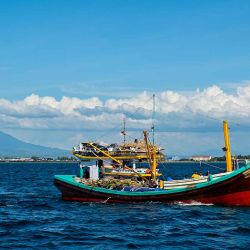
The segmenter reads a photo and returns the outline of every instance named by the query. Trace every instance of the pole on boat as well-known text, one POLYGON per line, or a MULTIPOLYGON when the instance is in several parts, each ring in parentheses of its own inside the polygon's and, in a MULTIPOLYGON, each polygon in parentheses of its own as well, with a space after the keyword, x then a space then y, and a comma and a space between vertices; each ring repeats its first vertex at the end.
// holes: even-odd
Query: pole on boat
POLYGON ((126 120, 124 117, 123 122, 123 130, 121 132, 123 136, 123 143, 125 146, 126 140, 126 120))
POLYGON ((83 176, 83 167, 84 167, 81 162, 79 166, 80 168, 80 180, 82 180, 83 176))
POLYGON ((153 180, 156 181, 156 169, 157 165, 156 156, 156 148, 155 146, 150 144, 148 137, 148 135, 147 131, 143 131, 145 141, 147 149, 148 156, 150 168, 151 173, 152 177, 153 180))
POLYGON ((152 166, 153 180, 156 181, 156 170, 157 166, 156 153, 156 148, 153 144, 153 150, 152 154, 153 162, 152 166))
POLYGON ((229 132, 228 123, 227 121, 223 121, 224 136, 225 146, 223 149, 225 151, 226 161, 226 171, 228 172, 232 172, 233 168, 232 165, 231 150, 230 145, 230 141, 229 132))
POLYGON ((153 104, 152 119, 152 127, 151 128, 152 132, 152 136, 153 140, 152 139, 153 146, 155 143, 155 126, 154 122, 155 118, 155 94, 153 94, 153 104))

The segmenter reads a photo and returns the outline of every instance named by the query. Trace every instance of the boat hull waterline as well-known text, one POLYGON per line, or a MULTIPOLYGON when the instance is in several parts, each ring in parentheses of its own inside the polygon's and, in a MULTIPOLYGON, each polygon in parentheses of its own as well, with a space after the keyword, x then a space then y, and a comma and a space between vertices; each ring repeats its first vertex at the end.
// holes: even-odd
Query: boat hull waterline
POLYGON ((178 202, 187 203, 198 202, 206 204, 210 204, 226 206, 250 206, 250 164, 249 166, 243 167, 215 180, 211 180, 206 182, 192 185, 187 188, 176 188, 167 190, 139 192, 135 191, 129 191, 113 190, 97 187, 91 187, 75 181, 75 176, 71 175, 56 175, 54 182, 58 189, 61 191, 63 200, 86 202, 124 203, 133 202, 153 202, 174 203, 178 202))

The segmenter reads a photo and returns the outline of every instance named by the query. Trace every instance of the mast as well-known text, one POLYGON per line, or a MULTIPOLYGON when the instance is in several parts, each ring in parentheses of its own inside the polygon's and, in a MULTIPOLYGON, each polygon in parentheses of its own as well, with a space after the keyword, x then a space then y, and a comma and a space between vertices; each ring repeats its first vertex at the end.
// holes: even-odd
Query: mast
POLYGON ((231 150, 230 145, 230 141, 229 132, 228 123, 227 121, 223 121, 224 136, 225 146, 223 149, 225 151, 226 161, 226 171, 228 172, 232 172, 233 168, 232 165, 231 150))
POLYGON ((155 183, 156 179, 156 170, 157 166, 156 153, 156 149, 155 145, 153 145, 152 158, 153 158, 152 167, 152 172, 153 176, 152 176, 155 183))
POLYGON ((153 102, 152 117, 152 125, 151 129, 152 133, 152 139, 153 137, 152 141, 154 146, 155 144, 155 127, 154 123, 155 117, 155 94, 153 94, 153 102))
POLYGON ((121 132, 123 136, 123 143, 125 146, 126 140, 126 120, 127 119, 123 118, 123 130, 121 132))

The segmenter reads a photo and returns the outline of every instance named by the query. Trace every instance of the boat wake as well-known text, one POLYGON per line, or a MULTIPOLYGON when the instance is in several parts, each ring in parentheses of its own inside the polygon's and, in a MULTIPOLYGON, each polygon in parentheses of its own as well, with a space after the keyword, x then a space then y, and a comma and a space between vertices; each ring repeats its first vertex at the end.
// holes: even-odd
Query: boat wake
POLYGON ((181 206, 212 206, 215 204, 211 203, 205 203, 194 201, 189 201, 191 202, 186 203, 188 202, 174 202, 173 204, 181 206))

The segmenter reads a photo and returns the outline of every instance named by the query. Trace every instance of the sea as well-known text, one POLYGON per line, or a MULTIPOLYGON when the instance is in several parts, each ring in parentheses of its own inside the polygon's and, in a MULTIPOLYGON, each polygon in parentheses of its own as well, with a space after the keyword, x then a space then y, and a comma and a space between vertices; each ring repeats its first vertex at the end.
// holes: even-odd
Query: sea
MULTIPOLYGON (((61 199, 60 193, 53 184, 53 175, 58 174, 76 174, 80 171, 77 163, 0 163, 0 249, 58 249, 62 250, 79 249, 250 249, 250 208, 236 207, 222 207, 211 204, 207 205, 194 202, 188 205, 180 203, 171 204, 155 203, 150 202, 137 204, 82 203, 65 201, 61 199)), ((212 173, 222 172, 225 167, 225 163, 218 163, 206 165, 198 163, 182 163, 178 162, 160 164, 160 168, 166 178, 179 179, 192 174, 196 170, 205 174, 208 170, 212 173)))

